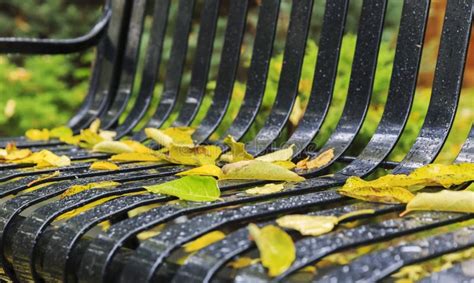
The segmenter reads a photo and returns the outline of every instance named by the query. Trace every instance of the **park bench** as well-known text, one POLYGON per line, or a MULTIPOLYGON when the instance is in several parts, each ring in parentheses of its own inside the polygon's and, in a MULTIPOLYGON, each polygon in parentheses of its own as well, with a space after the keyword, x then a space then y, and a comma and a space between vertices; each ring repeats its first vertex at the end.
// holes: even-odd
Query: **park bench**
MULTIPOLYGON (((388 0, 363 0, 352 69, 345 105, 335 128, 326 143, 313 152, 307 150, 321 128, 331 103, 348 9, 349 0, 327 0, 325 4, 313 85, 307 109, 288 140, 279 149, 295 144, 294 159, 299 161, 303 154, 314 155, 334 148, 334 158, 325 166, 304 173, 306 180, 278 193, 250 196, 237 191, 262 182, 224 182, 220 187, 223 193, 222 201, 206 203, 172 203, 173 198, 148 194, 129 194, 143 191, 142 187, 171 179, 184 166, 142 165, 127 164, 117 171, 90 171, 87 163, 75 162, 64 168, 42 169, 21 168, 16 164, 0 164, 0 262, 5 280, 48 282, 196 282, 221 281, 258 282, 274 281, 368 282, 385 280, 403 267, 474 246, 474 225, 409 239, 425 231, 472 219, 472 214, 440 212, 420 212, 399 218, 404 206, 367 203, 350 200, 334 191, 351 176, 366 177, 377 169, 390 169, 392 174, 406 174, 419 167, 433 162, 446 140, 456 114, 466 62, 474 9, 473 0, 448 0, 428 110, 414 144, 401 162, 386 160, 401 136, 409 115, 416 88, 430 4, 430 0, 404 0, 388 96, 383 115, 373 136, 358 156, 344 155, 354 141, 365 119, 371 97, 388 0), (283 214, 338 215, 361 209, 373 209, 375 214, 354 216, 349 221, 361 220, 357 225, 341 227, 336 231, 317 237, 302 237, 295 234, 296 258, 290 268, 276 278, 270 278, 260 262, 235 271, 226 264, 240 256, 255 253, 257 247, 249 238, 246 226, 250 221, 264 226, 283 214), (329 255, 376 243, 385 243, 398 238, 404 240, 365 254, 344 265, 333 264, 323 275, 297 272, 329 255), (227 232, 225 238, 194 253, 181 265, 176 264, 180 248, 185 244, 215 229, 227 232), (107 190, 91 189, 61 200, 57 197, 69 187, 104 180, 121 182, 119 186, 107 190), (96 206, 66 221, 53 221, 57 216, 102 198, 123 195, 96 206), (21 193, 37 176, 57 171, 61 173, 49 181, 57 181, 38 190, 21 193), (160 234, 140 241, 137 235, 167 222, 160 234), (127 211, 149 204, 163 204, 133 217, 127 217, 127 211), (102 232, 97 224, 108 220, 112 225, 102 232), (325 176, 334 164, 343 168, 325 176)), ((171 6, 178 6, 161 95, 153 116, 146 121, 146 127, 161 128, 178 105, 180 110, 172 126, 186 126, 192 123, 206 94, 220 5, 227 1, 213 0, 110 0, 105 5, 103 16, 90 33, 78 38, 61 40, 0 38, 0 53, 61 54, 78 52, 96 45, 96 56, 87 97, 68 125, 76 132, 88 127, 97 117, 101 119, 103 129, 117 131, 117 138, 128 136, 140 142, 147 140, 143 131, 132 132, 151 106, 154 88, 157 83, 171 6), (185 99, 179 99, 192 22, 199 22, 199 32, 192 60, 191 77, 185 99), (153 15, 148 46, 140 49, 146 13, 153 15), (132 92, 141 54, 145 59, 137 98, 132 100, 132 92), (130 102, 134 104, 125 120, 118 121, 130 102)), ((314 0, 293 0, 278 89, 272 109, 264 125, 246 146, 249 153, 259 155, 270 150, 287 123, 297 95, 314 0)), ((240 141, 259 115, 272 54, 281 0, 262 0, 258 9, 258 23, 254 32, 253 51, 248 70, 245 95, 237 115, 223 137, 230 135, 240 141)), ((232 96, 247 19, 250 1, 228 1, 227 22, 212 105, 192 136, 196 144, 212 143, 210 137, 221 123, 232 96)), ((46 149, 69 156, 75 161, 108 158, 107 154, 91 152, 57 141, 32 141, 20 136, 0 139, 0 148, 13 140, 19 148, 46 149)), ((460 282, 474 279, 463 271, 462 262, 424 279, 428 282, 460 282)), ((454 162, 474 162, 474 127, 469 134, 454 162)))

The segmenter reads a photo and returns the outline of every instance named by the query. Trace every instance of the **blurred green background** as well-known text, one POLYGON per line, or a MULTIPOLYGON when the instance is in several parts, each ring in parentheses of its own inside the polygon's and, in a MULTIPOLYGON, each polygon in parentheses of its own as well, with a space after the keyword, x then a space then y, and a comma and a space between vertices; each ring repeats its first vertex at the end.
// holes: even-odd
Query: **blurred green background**
MULTIPOLYGON (((34 56, 0 55, 0 136, 9 136, 20 135, 28 128, 48 128, 65 124, 84 97, 87 90, 90 68, 94 55, 94 49, 78 54, 63 56, 34 56)), ((0 36, 27 36, 57 38, 78 36, 88 31, 101 14, 101 7, 99 1, 43 0, 20 1, 0 0, 0 36)), ((382 113, 389 86, 399 21, 403 1, 390 0, 379 58, 373 97, 367 119, 359 136, 350 150, 351 155, 361 151, 374 131, 382 113)), ((340 61, 333 102, 327 119, 315 143, 319 146, 326 140, 335 126, 342 110, 349 83, 352 59, 356 42, 357 24, 361 1, 351 1, 350 11, 340 61)), ((414 105, 410 120, 401 140, 392 155, 392 159, 400 160, 413 143, 425 115, 430 95, 430 78, 434 69, 437 50, 437 40, 426 41, 422 64, 423 76, 417 91, 414 105)), ((282 140, 293 130, 305 108, 310 92, 317 55, 317 45, 324 5, 324 0, 315 0, 313 18, 299 91, 298 100, 282 140)), ((276 43, 261 115, 245 139, 251 138, 263 124, 266 116, 270 110, 276 93, 283 57, 285 30, 288 25, 291 1, 283 0, 276 43)), ((248 32, 242 48, 241 64, 230 107, 222 124, 215 136, 219 136, 231 123, 237 112, 245 91, 245 82, 251 54, 258 10, 259 0, 252 1, 247 28, 248 32)), ((455 129, 438 160, 442 162, 449 162, 457 153, 471 126, 474 118, 474 97, 472 88, 466 87, 462 91, 461 108, 456 118, 455 129)), ((208 87, 208 93, 194 125, 198 125, 210 105, 214 88, 222 45, 222 36, 225 30, 228 1, 224 1, 218 25, 218 30, 208 87)), ((185 94, 190 77, 189 71, 199 29, 198 21, 199 15, 198 10, 203 1, 198 1, 190 42, 189 56, 184 77, 182 92, 185 94)), ((158 82, 162 82, 171 44, 169 38, 165 41, 164 58, 158 82)), ((146 50, 151 18, 147 16, 142 50, 146 50)), ((159 96, 162 85, 158 83, 155 90, 155 106, 159 96)), ((171 21, 175 19, 177 6, 172 4, 171 21)), ((432 12, 435 25, 437 14, 432 12)), ((172 35, 172 24, 167 34, 172 35)), ((139 87, 140 74, 135 85, 139 87)), ((143 57, 139 66, 143 67, 143 57)), ((138 92, 135 86, 134 93, 138 92)))

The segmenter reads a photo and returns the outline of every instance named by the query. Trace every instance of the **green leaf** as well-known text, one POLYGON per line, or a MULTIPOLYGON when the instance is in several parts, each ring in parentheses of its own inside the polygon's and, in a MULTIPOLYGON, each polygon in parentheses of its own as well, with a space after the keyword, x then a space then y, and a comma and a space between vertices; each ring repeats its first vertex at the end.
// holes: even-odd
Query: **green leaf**
POLYGON ((256 224, 249 224, 248 228, 250 236, 255 241, 259 251, 262 263, 269 271, 269 276, 278 276, 289 268, 295 259, 296 252, 292 238, 283 230, 273 225, 268 225, 260 229, 256 224))
POLYGON ((187 176, 182 178, 161 184, 156 185, 152 186, 145 186, 144 188, 148 191, 152 193, 162 194, 174 196, 179 198, 179 199, 191 201, 200 202, 214 201, 219 199, 220 195, 220 191, 218 187, 217 182, 214 178, 205 176, 187 176))

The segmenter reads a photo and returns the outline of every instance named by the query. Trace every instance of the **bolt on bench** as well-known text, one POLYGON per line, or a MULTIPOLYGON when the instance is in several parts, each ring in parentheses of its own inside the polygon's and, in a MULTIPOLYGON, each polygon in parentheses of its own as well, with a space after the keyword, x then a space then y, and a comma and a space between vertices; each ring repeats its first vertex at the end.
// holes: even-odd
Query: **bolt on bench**
MULTIPOLYGON (((335 128, 326 143, 315 152, 307 152, 308 147, 319 133, 331 103, 350 0, 329 0, 319 9, 324 10, 315 75, 308 105, 300 122, 281 148, 294 145, 294 161, 300 160, 303 153, 316 155, 333 148, 334 156, 328 164, 304 173, 305 180, 277 193, 261 195, 249 195, 238 192, 263 182, 222 182, 219 186, 223 194, 218 202, 177 202, 171 197, 145 193, 143 186, 173 180, 174 174, 188 168, 182 165, 126 164, 116 171, 91 171, 87 160, 109 158, 108 154, 93 152, 54 140, 34 142, 23 137, 1 138, 1 148, 13 140, 19 148, 44 149, 69 156, 74 162, 68 166, 51 169, 35 169, 8 163, 0 164, 0 262, 5 280, 47 282, 218 282, 223 281, 256 282, 276 281, 367 282, 386 280, 401 268, 474 246, 474 224, 429 235, 422 232, 473 219, 472 214, 444 212, 419 212, 398 218, 405 206, 354 201, 334 191, 352 176, 366 177, 379 168, 390 169, 392 174, 405 174, 434 161, 446 140, 456 114, 471 35, 474 0, 448 0, 428 111, 415 142, 401 162, 386 160, 399 139, 407 122, 415 92, 430 4, 430 0, 404 0, 388 96, 382 117, 373 136, 357 157, 344 155, 355 139, 365 120, 371 98, 388 0, 363 0, 356 45, 345 105, 335 128), (257 248, 248 235, 247 224, 252 222, 261 227, 274 223, 276 218, 284 214, 340 215, 362 209, 374 209, 374 214, 354 216, 348 220, 358 222, 317 237, 293 234, 296 250, 296 259, 287 270, 276 277, 270 278, 260 262, 240 269, 232 269, 227 264, 239 257, 255 254, 257 248), (332 255, 375 243, 388 243, 381 248, 365 254, 343 265, 333 264, 320 273, 302 275, 301 270, 332 255), (225 231, 226 237, 195 252, 183 263, 177 264, 184 245, 215 229, 225 231), (109 189, 90 189, 62 199, 57 198, 72 185, 83 185, 102 181, 115 181, 121 184, 109 189), (116 197, 64 221, 54 221, 59 215, 107 197, 116 197), (41 190, 25 191, 38 176, 59 171, 41 190), (156 205, 148 211, 129 217, 126 212, 147 205, 156 205), (161 232, 145 239, 136 236, 161 226, 161 232), (102 232, 97 226, 107 220, 112 225, 102 232), (329 171, 336 163, 343 164, 342 169, 329 171)), ((111 0, 105 4, 103 17, 89 33, 79 38, 64 40, 0 39, 0 53, 59 54, 77 52, 96 45, 97 53, 86 98, 68 124, 76 133, 100 117, 103 129, 117 131, 116 139, 127 136, 142 143, 147 139, 144 130, 132 132, 142 120, 147 119, 145 127, 161 128, 172 117, 173 109, 180 109, 171 127, 188 126, 195 120, 206 92, 220 7, 226 1, 212 0, 111 0), (184 100, 179 96, 184 74, 192 22, 199 21, 199 32, 192 60, 191 77, 184 100), (169 16, 172 5, 178 5, 176 20, 173 24, 172 43, 163 82, 157 82, 167 30, 171 27, 169 16), (153 7, 151 30, 148 46, 140 53, 147 7, 153 7), (154 116, 146 119, 156 83, 164 83, 154 116), (137 99, 131 97, 141 54, 145 59, 137 99), (129 103, 133 103, 127 118, 118 122, 129 103)), ((254 157, 269 151, 284 129, 296 100, 313 8, 314 0, 293 0, 278 88, 272 109, 263 126, 245 147, 254 157)), ((258 22, 254 33, 253 50, 247 76, 245 95, 237 115, 218 143, 228 135, 241 140, 257 118, 263 99, 275 40, 281 0, 262 0, 258 10, 258 22)), ((228 1, 227 21, 214 95, 209 110, 192 135, 195 144, 216 143, 209 139, 221 123, 231 100, 240 60, 241 47, 245 34, 250 1, 228 1)), ((463 272, 462 262, 424 279, 428 282, 473 280, 463 272)), ((474 162, 474 126, 454 162, 474 162)))

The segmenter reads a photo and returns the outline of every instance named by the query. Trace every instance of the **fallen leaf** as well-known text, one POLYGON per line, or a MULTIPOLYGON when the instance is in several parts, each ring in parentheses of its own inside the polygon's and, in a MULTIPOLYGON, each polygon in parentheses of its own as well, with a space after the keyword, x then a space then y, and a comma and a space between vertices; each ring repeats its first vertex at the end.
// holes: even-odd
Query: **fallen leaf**
POLYGON ((42 182, 49 179, 56 177, 60 175, 60 172, 58 171, 56 171, 50 174, 45 174, 27 184, 28 187, 30 187, 40 182, 42 182))
POLYGON ((30 129, 26 131, 25 135, 28 139, 38 141, 45 141, 49 140, 50 137, 49 130, 45 129, 40 130, 38 129, 30 129))
POLYGON ((221 147, 211 145, 190 147, 188 146, 179 146, 172 144, 169 149, 169 161, 173 163, 187 165, 198 165, 196 166, 205 165, 213 165, 222 152, 221 147))
POLYGON ((213 231, 206 234, 200 237, 193 241, 188 243, 183 246, 185 251, 185 252, 189 253, 193 252, 198 251, 208 246, 225 238, 225 234, 223 232, 216 230, 218 231, 213 231))
POLYGON ((67 220, 73 217, 102 204, 116 198, 121 197, 118 195, 116 196, 112 196, 103 198, 92 202, 75 209, 69 211, 62 214, 55 218, 55 221, 66 220, 67 220))
POLYGON ((50 130, 49 132, 50 138, 59 138, 57 139, 68 137, 72 137, 73 135, 73 130, 66 126, 59 126, 61 127, 56 127, 50 130))
POLYGON ((7 153, 5 157, 4 158, 5 160, 10 161, 22 160, 32 155, 32 154, 31 150, 27 149, 16 149, 12 151, 10 151, 6 150, 7 153))
POLYGON ((289 161, 292 157, 294 152, 293 147, 294 149, 295 145, 291 145, 291 146, 285 149, 280 150, 261 156, 254 159, 257 160, 264 161, 268 162, 283 161, 289 161))
POLYGON ((68 166, 71 164, 71 160, 65 155, 59 156, 55 154, 48 150, 41 150, 41 151, 33 153, 27 157, 22 159, 14 160, 11 162, 18 163, 29 163, 36 164, 36 168, 55 167, 59 167, 68 166))
POLYGON ((186 171, 180 172, 175 175, 180 176, 189 176, 193 175, 204 176, 213 176, 219 178, 223 175, 222 170, 218 166, 210 164, 206 165, 205 165, 191 169, 186 171))
POLYGON ((186 176, 179 179, 156 185, 143 187, 149 192, 154 193, 175 196, 182 200, 201 202, 214 201, 219 199, 220 195, 220 191, 218 187, 217 182, 213 177, 203 176, 186 176))
POLYGON ((347 219, 357 216, 363 215, 367 215, 374 214, 375 212, 375 210, 371 209, 361 209, 363 210, 358 210, 347 213, 342 215, 338 217, 338 222, 341 222, 347 219))
POLYGON ((96 119, 90 124, 89 129, 90 131, 94 133, 98 133, 100 129, 101 123, 100 119, 96 119))
POLYGON ((259 251, 261 260, 264 267, 268 268, 269 272, 269 276, 273 277, 279 275, 288 269, 295 259, 296 252, 292 238, 284 231, 277 227, 272 225, 267 225, 261 229, 256 225, 251 223, 248 226, 249 233, 253 240, 255 241, 259 251))
MULTIPOLYGON (((104 139, 104 138, 99 135, 98 133, 94 132, 89 129, 84 129, 83 131, 82 129, 80 135, 76 138, 78 141, 78 145, 84 148, 93 148, 93 146, 105 140, 104 139)), ((72 140, 75 141, 73 136, 72 140)))
POLYGON ((377 188, 375 187, 366 187, 348 188, 344 186, 338 190, 340 194, 365 201, 373 202, 377 202, 390 204, 395 203, 408 203, 414 196, 411 192, 406 189, 402 187, 377 188))
POLYGON ((120 183, 112 181, 105 181, 101 182, 96 182, 90 183, 83 185, 76 185, 72 186, 62 193, 60 196, 61 199, 67 197, 71 196, 86 190, 104 188, 109 188, 114 187, 120 185, 120 183))
POLYGON ((154 153, 143 153, 134 152, 130 153, 123 153, 111 156, 112 157, 108 160, 115 161, 133 161, 152 162, 161 161, 165 160, 159 155, 154 153))
POLYGON ((403 216, 410 212, 415 211, 444 211, 455 212, 474 213, 474 192, 470 191, 457 191, 444 190, 434 193, 419 193, 407 204, 405 212, 402 213, 403 216))
POLYGON ((129 153, 135 151, 131 147, 124 143, 117 141, 102 141, 94 145, 92 150, 95 152, 99 152, 116 154, 125 153, 129 153))
POLYGON ((97 162, 93 162, 89 168, 89 169, 94 170, 117 170, 121 168, 117 165, 113 163, 105 161, 95 161, 97 162))
POLYGON ((182 127, 184 128, 170 128, 163 130, 158 129, 154 128, 146 128, 145 133, 147 137, 152 139, 159 144, 165 147, 169 147, 174 144, 175 145, 184 145, 193 146, 194 144, 191 136, 192 132, 189 129, 191 128, 182 127))
POLYGON ((273 161, 275 162, 271 162, 274 164, 280 166, 289 170, 291 170, 295 168, 296 166, 297 165, 290 161, 273 161))
POLYGON ((241 269, 255 264, 261 261, 260 260, 259 258, 252 259, 254 258, 246 257, 240 257, 235 260, 232 261, 227 264, 228 266, 234 269, 241 269))
POLYGON ((98 133, 100 137, 101 137, 105 140, 111 141, 115 138, 116 134, 116 132, 114 131, 103 130, 99 130, 99 133, 98 133))
POLYGON ((151 204, 149 205, 141 206, 128 211, 127 214, 129 218, 134 217, 138 215, 146 212, 152 209, 163 205, 161 204, 151 204))
POLYGON ((286 169, 282 167, 269 162, 262 161, 256 160, 252 160, 248 161, 241 161, 225 165, 222 169, 224 174, 222 179, 230 179, 253 180, 260 180, 283 181, 292 181, 297 182, 305 180, 304 178, 291 171, 286 169))
POLYGON ((408 177, 413 179, 422 180, 425 186, 437 186, 439 185, 445 188, 449 188, 455 185, 457 185, 471 181, 474 181, 474 163, 460 163, 458 164, 447 165, 443 164, 430 164, 419 168, 413 171, 408 177))
POLYGON ((309 157, 300 161, 296 164, 297 169, 308 170, 322 167, 328 164, 334 157, 334 148, 333 150, 332 148, 325 151, 314 158, 310 160, 309 157))
POLYGON ((312 266, 307 266, 303 268, 298 271, 299 272, 310 273, 315 274, 317 270, 316 271, 316 267, 312 266))
POLYGON ((164 228, 167 225, 163 223, 164 224, 160 224, 152 228, 145 231, 141 232, 136 235, 137 239, 141 241, 144 241, 161 233, 161 232, 164 228))
POLYGON ((223 157, 228 160, 222 160, 224 161, 231 162, 235 162, 247 160, 252 160, 255 158, 245 150, 245 144, 241 142, 237 142, 233 137, 229 135, 224 139, 224 143, 228 145, 230 148, 230 153, 227 157, 223 157))
POLYGON ((263 186, 257 187, 249 189, 248 188, 245 192, 248 194, 253 195, 262 195, 274 193, 282 191, 284 188, 284 184, 266 184, 263 186))
POLYGON ((139 142, 131 140, 123 140, 125 141, 120 141, 133 149, 133 152, 140 153, 147 153, 151 154, 155 151, 151 149, 144 145, 139 142))
POLYGON ((288 215, 281 217, 276 220, 277 224, 282 227, 296 230, 303 235, 318 236, 332 231, 339 221, 338 217, 332 216, 320 216, 304 215, 296 214, 294 215, 288 215))

